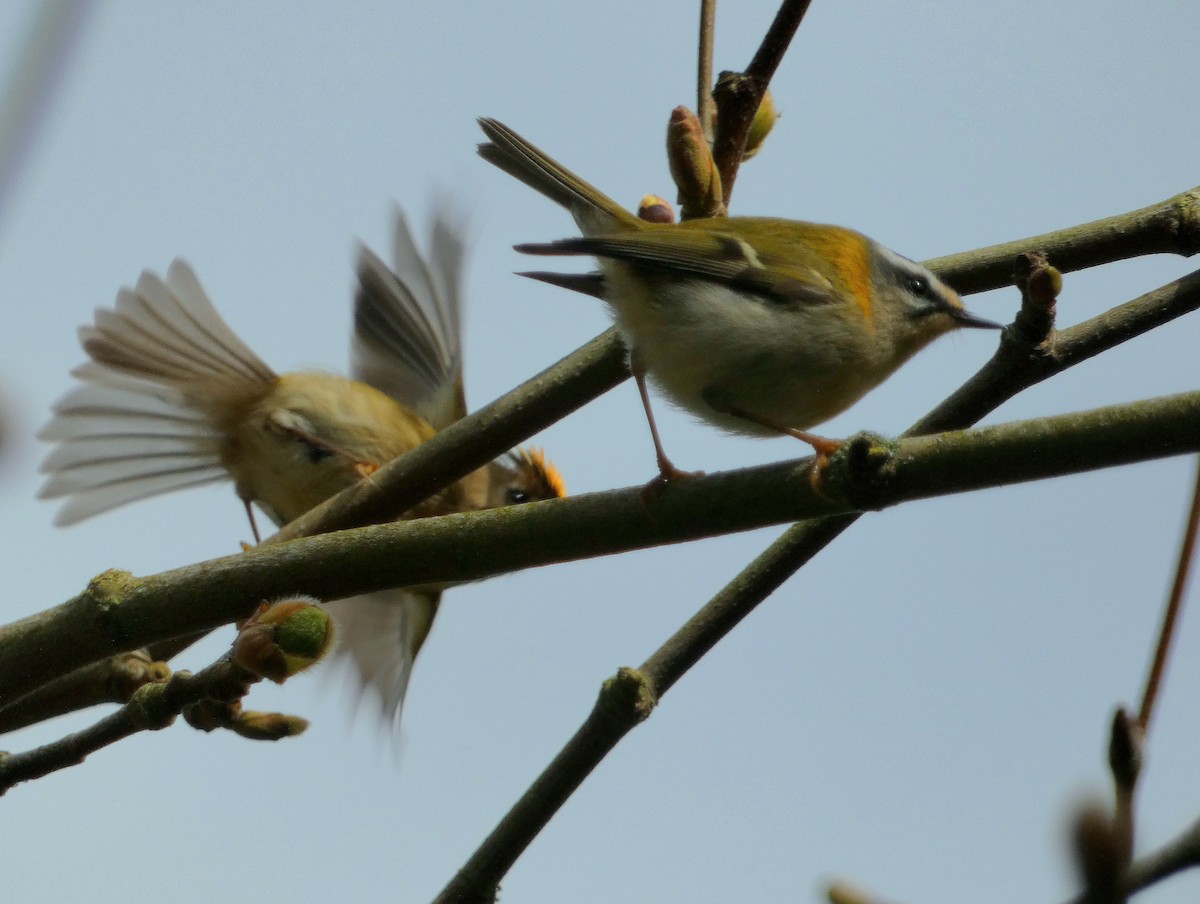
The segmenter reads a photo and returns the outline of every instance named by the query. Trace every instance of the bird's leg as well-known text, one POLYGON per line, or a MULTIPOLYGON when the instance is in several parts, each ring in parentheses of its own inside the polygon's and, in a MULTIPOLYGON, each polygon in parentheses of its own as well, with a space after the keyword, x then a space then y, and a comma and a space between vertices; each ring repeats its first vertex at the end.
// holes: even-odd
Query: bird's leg
POLYGON ((646 371, 645 366, 636 350, 630 350, 630 369, 636 383, 651 434, 660 475, 645 487, 647 491, 658 488, 673 481, 703 473, 685 471, 676 467, 667 456, 663 447, 652 410, 646 380, 646 371))
POLYGON ((832 455, 838 451, 844 444, 844 440, 828 438, 793 428, 782 427, 760 419, 759 423, 776 429, 785 434, 800 440, 812 447, 817 457, 818 467, 823 468, 827 466, 832 455))
POLYGON ((781 424, 770 419, 755 415, 731 405, 723 404, 706 395, 706 400, 714 409, 758 424, 767 428, 798 439, 812 447, 816 456, 816 462, 810 474, 810 482, 814 491, 823 496, 820 485, 822 473, 829 464, 831 456, 843 446, 845 441, 824 437, 781 424))
MULTIPOLYGON (((242 499, 256 545, 261 544, 261 538, 256 523, 255 517, 253 512, 251 500, 247 497, 242 499)), ((245 544, 242 545, 245 549, 245 544)))

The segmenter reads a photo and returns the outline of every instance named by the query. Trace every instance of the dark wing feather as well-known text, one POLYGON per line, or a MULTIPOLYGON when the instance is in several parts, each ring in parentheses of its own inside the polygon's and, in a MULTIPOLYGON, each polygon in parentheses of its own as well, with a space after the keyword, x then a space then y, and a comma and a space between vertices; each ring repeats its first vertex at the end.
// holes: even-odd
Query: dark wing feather
POLYGON ((442 428, 466 415, 462 385, 463 373, 461 339, 461 286, 465 244, 461 224, 440 214, 433 224, 429 258, 421 257, 403 213, 397 209, 394 246, 395 268, 391 269, 366 247, 360 250, 358 266, 359 287, 355 298, 354 375, 418 412, 437 428, 442 428))
POLYGON ((836 298, 831 288, 810 272, 773 262, 770 268, 764 266, 754 248, 742 238, 726 233, 673 228, 571 238, 544 244, 523 244, 515 247, 520 252, 539 255, 568 255, 583 254, 627 263, 649 271, 659 272, 680 279, 693 279, 723 284, 779 301, 810 303, 828 303, 836 298))

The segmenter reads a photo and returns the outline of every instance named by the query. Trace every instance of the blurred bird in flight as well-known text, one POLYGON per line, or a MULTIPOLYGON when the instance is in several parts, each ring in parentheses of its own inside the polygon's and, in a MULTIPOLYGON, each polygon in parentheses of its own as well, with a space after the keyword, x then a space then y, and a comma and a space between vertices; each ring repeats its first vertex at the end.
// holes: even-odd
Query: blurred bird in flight
MULTIPOLYGON (((354 314, 353 379, 311 370, 277 375, 224 323, 186 262, 174 260, 164 280, 146 270, 134 289, 121 289, 114 308, 96 310, 94 325, 80 328, 81 343, 90 360, 71 373, 82 383, 60 400, 40 437, 56 444, 41 468, 48 476, 39 496, 65 499, 55 522, 64 526, 145 497, 231 479, 258 539, 252 505, 278 525, 285 524, 466 415, 462 352, 462 275, 465 247, 461 224, 442 211, 432 222, 429 257, 422 257, 402 212, 396 211, 393 270, 366 247, 360 249, 354 314)), ((338 627, 339 653, 351 661, 362 690, 375 689, 384 718, 397 726, 415 658, 428 635, 440 601, 440 588, 386 590, 327 603, 338 627)), ((566 495, 561 476, 538 449, 519 449, 501 456, 406 514, 411 518, 534 501, 566 495)))

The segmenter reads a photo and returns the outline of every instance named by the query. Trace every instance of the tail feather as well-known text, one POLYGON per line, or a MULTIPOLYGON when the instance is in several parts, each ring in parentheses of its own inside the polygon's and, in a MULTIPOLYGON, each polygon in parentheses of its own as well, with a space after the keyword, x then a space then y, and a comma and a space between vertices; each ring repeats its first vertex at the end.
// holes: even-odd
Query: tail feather
POLYGON ((186 404, 182 391, 156 387, 99 369, 112 385, 85 385, 75 388, 55 405, 53 419, 39 432, 39 438, 58 443, 41 465, 41 471, 49 476, 37 495, 41 498, 67 498, 55 519, 56 525, 72 524, 129 502, 175 490, 228 479, 219 456, 219 438, 205 418, 186 404))
POLYGON ((178 259, 169 268, 166 283, 149 271, 143 273, 134 290, 121 289, 114 310, 97 310, 94 327, 83 327, 80 332, 84 350, 98 363, 126 374, 179 386, 200 382, 270 382, 276 377, 269 367, 235 335, 215 311, 188 264, 178 259))
MULTIPOLYGON (((70 391, 55 404, 53 419, 39 431, 38 438, 47 441, 57 441, 132 433, 170 436, 182 434, 187 435, 203 431, 205 422, 203 416, 188 407, 179 391, 162 388, 152 394, 147 392, 147 385, 140 382, 104 383, 97 380, 98 385, 82 385, 70 391)), ((86 366, 77 370, 86 373, 81 379, 92 379, 92 372, 86 366)))
POLYGON ((511 129, 495 119, 479 118, 479 124, 491 142, 478 145, 478 152, 483 158, 570 211, 584 235, 640 228, 643 224, 636 216, 537 148, 511 129))
POLYGON ((187 488, 220 482, 229 479, 223 468, 184 458, 176 467, 150 472, 144 460, 125 463, 123 469, 115 465, 105 469, 99 465, 87 472, 81 472, 69 478, 56 475, 47 480, 38 495, 43 498, 69 497, 55 515, 54 523, 59 526, 67 526, 134 501, 187 488))
POLYGON ((515 274, 600 299, 604 298, 605 284, 603 274, 598 272, 581 274, 571 273, 560 273, 549 271, 526 271, 515 274))
POLYGON ((94 325, 80 329, 83 346, 91 360, 72 371, 81 384, 60 399, 39 437, 57 444, 40 467, 48 476, 38 496, 66 500, 56 516, 56 524, 70 524, 142 498, 228 479, 221 456, 225 435, 214 414, 213 393, 245 394, 247 398, 265 391, 277 376, 236 336, 215 311, 189 266, 178 260, 171 265, 165 282, 150 272, 143 273, 134 290, 122 289, 114 308, 97 310, 94 325))

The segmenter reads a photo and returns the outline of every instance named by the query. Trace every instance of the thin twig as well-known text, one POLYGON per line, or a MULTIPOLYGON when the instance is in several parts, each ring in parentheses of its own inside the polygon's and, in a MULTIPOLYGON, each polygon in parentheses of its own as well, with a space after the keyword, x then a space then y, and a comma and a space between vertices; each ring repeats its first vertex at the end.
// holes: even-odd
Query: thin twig
POLYGON ((263 604, 242 624, 229 652, 195 676, 183 671, 139 687, 123 707, 86 729, 22 754, 0 753, 0 795, 16 784, 83 762, 89 754, 140 731, 167 728, 181 712, 192 726, 208 732, 223 727, 251 740, 278 740, 302 733, 309 724, 303 719, 278 713, 244 711, 241 700, 262 677, 280 683, 319 662, 332 646, 333 634, 330 616, 317 599, 303 598, 263 604))
POLYGON ((0 734, 16 730, 56 716, 105 703, 127 703, 138 689, 147 683, 164 681, 170 674, 170 668, 165 662, 152 658, 146 650, 135 650, 110 656, 83 669, 68 673, 22 697, 10 706, 0 707, 0 734))
POLYGON ((698 45, 697 106, 697 114, 702 126, 704 135, 710 146, 713 139, 713 133, 715 109, 712 95, 713 85, 713 58, 715 38, 715 23, 717 0, 701 0, 700 25, 698 45))
POLYGON ((167 682, 144 684, 124 706, 85 729, 29 751, 15 754, 0 753, 0 795, 19 783, 42 777, 56 771, 82 763, 91 754, 141 731, 159 730, 170 726, 185 707, 211 697, 228 698, 232 689, 240 689, 239 696, 256 678, 223 658, 195 675, 183 671, 175 673, 167 682))
POLYGON ((718 96, 715 133, 713 140, 713 156, 720 174, 726 208, 729 203, 751 123, 767 88, 812 0, 784 0, 758 50, 744 73, 726 73, 719 79, 715 89, 718 96))
POLYGON ((1198 467, 1191 505, 1183 536, 1171 591, 1165 608, 1160 632, 1149 674, 1147 678, 1138 717, 1143 734, 1147 733, 1161 682, 1164 675, 1169 651, 1175 632, 1175 628, 1182 605, 1192 564, 1195 557, 1197 536, 1200 525, 1200 459, 1198 467))
POLYGON ((1152 884, 1178 872, 1200 866, 1200 821, 1197 821, 1179 836, 1156 851, 1134 861, 1126 872, 1125 887, 1130 894, 1148 887, 1152 884))
POLYGON ((1032 249, 1043 250, 1056 268, 1065 273, 1150 254, 1165 253, 1187 257, 1200 252, 1200 186, 1141 209, 1040 235, 928 260, 924 263, 962 294, 972 294, 1011 285, 1011 262, 1018 253, 1032 249))
MULTIPOLYGON (((1126 895, 1132 895, 1164 879, 1189 869, 1200 867, 1200 819, 1158 849, 1133 861, 1125 872, 1122 884, 1126 895)), ((1088 904, 1086 897, 1081 895, 1071 900, 1068 904, 1088 904)))

